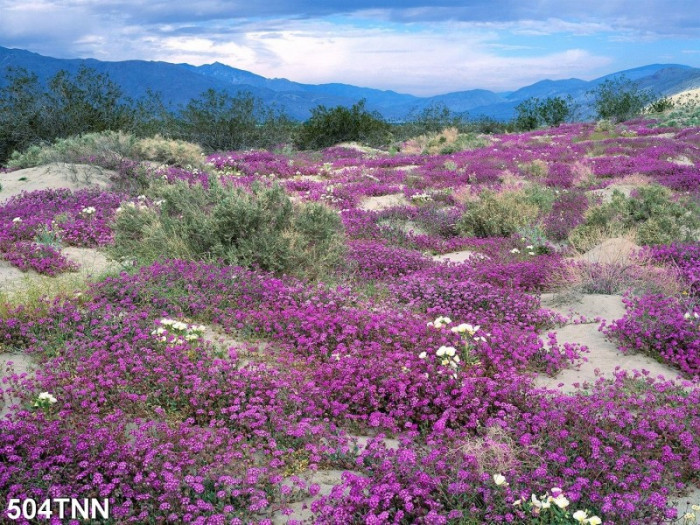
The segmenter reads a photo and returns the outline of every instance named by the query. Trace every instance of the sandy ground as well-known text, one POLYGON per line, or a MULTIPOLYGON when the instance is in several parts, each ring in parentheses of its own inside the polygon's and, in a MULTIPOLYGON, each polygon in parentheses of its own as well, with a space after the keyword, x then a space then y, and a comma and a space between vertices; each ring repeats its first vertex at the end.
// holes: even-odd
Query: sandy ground
POLYGON ((433 256, 432 259, 437 262, 446 262, 459 263, 467 261, 471 259, 476 253, 468 250, 464 250, 462 251, 454 252, 438 255, 433 256))
POLYGON ((19 194, 23 191, 27 192, 51 188, 66 188, 74 190, 92 186, 107 187, 111 176, 116 175, 116 172, 107 170, 100 167, 80 164, 53 163, 44 166, 24 169, 7 173, 0 173, 0 183, 2 187, 0 194, 0 204, 19 194))
POLYGON ((366 211, 379 211, 393 207, 410 205, 409 203, 403 194, 392 194, 366 198, 357 208, 366 211))
POLYGON ((537 386, 549 388, 557 388, 566 393, 574 392, 577 385, 588 383, 592 384, 601 376, 612 378, 615 371, 619 369, 630 371, 634 370, 647 371, 653 377, 662 376, 667 379, 675 379, 678 375, 678 371, 645 355, 637 353, 624 354, 618 350, 613 342, 607 340, 604 334, 598 330, 600 323, 595 318, 604 319, 609 322, 624 317, 625 310, 620 296, 596 294, 584 295, 578 300, 558 302, 556 296, 545 294, 542 298, 542 306, 566 316, 570 316, 572 321, 584 316, 588 322, 580 324, 569 324, 552 332, 556 334, 558 343, 578 343, 587 347, 589 352, 583 355, 589 360, 581 364, 578 369, 570 368, 561 371, 554 377, 538 376, 535 381, 537 386))
POLYGON ((700 102, 700 87, 695 89, 691 89, 674 95, 669 97, 673 102, 678 103, 682 103, 692 101, 700 102))
MULTIPOLYGON (((5 382, 5 378, 14 374, 7 373, 7 367, 8 363, 12 363, 12 368, 15 375, 30 374, 35 367, 33 360, 28 355, 19 353, 1 353, 2 349, 0 346, 0 387, 3 391, 7 389, 9 385, 5 382)), ((7 392, 3 392, 3 394, 0 398, 0 419, 10 412, 10 407, 14 404, 18 403, 18 399, 10 396, 7 392)))
POLYGON ((576 260, 585 261, 590 263, 609 264, 625 264, 629 263, 631 258, 634 253, 640 250, 640 247, 633 242, 625 238, 619 237, 606 240, 583 254, 575 257, 576 260))

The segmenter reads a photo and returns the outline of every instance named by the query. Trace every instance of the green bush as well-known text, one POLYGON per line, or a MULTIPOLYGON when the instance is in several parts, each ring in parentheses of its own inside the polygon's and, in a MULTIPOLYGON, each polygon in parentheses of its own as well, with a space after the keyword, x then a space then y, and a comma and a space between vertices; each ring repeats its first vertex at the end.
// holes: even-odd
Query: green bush
POLYGON ((163 258, 199 259, 212 261, 221 260, 229 264, 260 268, 280 274, 289 273, 306 277, 316 277, 326 274, 339 265, 343 258, 344 248, 342 224, 337 213, 318 203, 302 204, 295 207, 281 187, 256 185, 249 190, 221 186, 215 179, 211 179, 209 190, 198 185, 191 187, 185 184, 164 185, 152 191, 151 200, 161 204, 127 206, 118 214, 114 225, 115 235, 114 256, 120 259, 131 258, 145 264, 163 258))
POLYGON ((700 226, 700 205, 687 198, 672 199, 672 191, 662 186, 654 184, 637 189, 635 197, 627 197, 616 189, 613 193, 611 202, 591 208, 587 214, 586 221, 571 232, 569 242, 578 249, 587 249, 590 239, 602 235, 623 235, 629 232, 636 232, 636 242, 641 245, 668 244, 675 241, 683 241, 687 242, 696 240, 700 226))
POLYGON ((536 221, 539 211, 537 206, 526 201, 523 192, 508 192, 499 194, 486 190, 481 193, 479 201, 470 205, 456 226, 458 230, 462 235, 481 237, 506 237, 525 227, 530 226, 536 221))
POLYGON ((54 143, 50 144, 29 146, 24 152, 15 151, 7 163, 9 167, 18 168, 27 168, 56 162, 79 163, 88 163, 110 169, 118 168, 123 159, 138 158, 137 139, 133 135, 119 131, 104 131, 57 139, 54 143))
POLYGON ((647 105, 653 101, 654 97, 650 92, 640 89, 637 84, 624 76, 620 76, 613 79, 607 79, 593 90, 588 93, 594 97, 593 103, 599 119, 605 119, 617 122, 628 120, 642 113, 647 105))
POLYGON ((385 146, 391 142, 391 128, 378 113, 366 111, 365 101, 361 100, 350 108, 339 106, 330 109, 323 106, 319 106, 313 109, 311 117, 300 126, 294 144, 303 149, 317 149, 331 146, 346 141, 355 141, 372 146, 385 146))

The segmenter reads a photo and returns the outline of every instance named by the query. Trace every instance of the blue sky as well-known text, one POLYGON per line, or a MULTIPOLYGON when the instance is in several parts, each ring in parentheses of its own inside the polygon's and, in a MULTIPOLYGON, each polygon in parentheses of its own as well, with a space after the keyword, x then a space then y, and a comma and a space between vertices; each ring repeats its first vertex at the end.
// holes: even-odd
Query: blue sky
POLYGON ((116 61, 134 59, 185 62, 198 65, 217 61, 272 78, 279 77, 306 83, 340 82, 419 95, 430 95, 477 88, 507 91, 544 79, 581 78, 587 80, 620 70, 656 63, 680 63, 700 68, 700 11, 695 0, 612 0, 602 1, 570 0, 388 1, 296 1, 206 0, 189 3, 166 0, 0 0, 0 45, 61 58, 93 58, 116 61))

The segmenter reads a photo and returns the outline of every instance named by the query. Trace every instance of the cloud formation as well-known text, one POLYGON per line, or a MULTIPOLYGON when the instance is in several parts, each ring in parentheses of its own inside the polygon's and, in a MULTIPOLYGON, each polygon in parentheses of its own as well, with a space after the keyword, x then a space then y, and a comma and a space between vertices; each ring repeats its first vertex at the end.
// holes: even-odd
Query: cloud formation
POLYGON ((594 8, 579 0, 541 0, 537 2, 479 0, 470 2, 447 0, 358 1, 300 1, 272 0, 265 2, 206 0, 190 4, 160 0, 0 0, 0 45, 22 48, 55 57, 92 57, 104 60, 146 59, 201 64, 217 61, 270 77, 284 77, 306 83, 340 82, 425 95, 481 87, 500 91, 512 89, 546 78, 593 78, 612 71, 654 62, 671 61, 697 65, 698 55, 687 51, 699 48, 700 14, 692 1, 625 0, 604 2, 594 8))

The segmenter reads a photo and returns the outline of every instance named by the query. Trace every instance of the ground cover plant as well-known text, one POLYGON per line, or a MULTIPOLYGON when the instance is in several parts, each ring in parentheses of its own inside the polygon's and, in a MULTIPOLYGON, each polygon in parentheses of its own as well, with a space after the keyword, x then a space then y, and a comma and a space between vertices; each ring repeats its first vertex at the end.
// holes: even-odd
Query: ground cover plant
POLYGON ((700 388, 697 206, 700 198, 700 129, 670 130, 639 121, 620 124, 562 124, 555 128, 467 141, 464 149, 427 154, 334 147, 318 151, 235 151, 212 154, 200 166, 186 165, 157 139, 142 145, 165 166, 131 158, 110 190, 45 190, 17 195, 0 205, 2 259, 19 268, 51 275, 74 270, 61 251, 68 245, 105 250, 126 263, 123 270, 80 289, 27 304, 5 304, 0 311, 0 353, 31 358, 37 371, 23 375, 8 365, 1 386, 6 414, 0 421, 0 499, 109 498, 112 523, 446 523, 691 523, 698 508, 679 509, 672 501, 700 484, 700 388), (641 371, 619 370, 571 392, 541 387, 539 381, 590 358, 590 349, 557 336, 563 324, 588 324, 544 308, 539 294, 556 291, 573 276, 595 293, 624 294, 625 315, 600 327, 623 353, 644 353, 667 364, 675 374, 662 379, 641 371), (573 261, 581 241, 606 226, 647 246, 630 255, 624 270, 607 263, 573 261))

